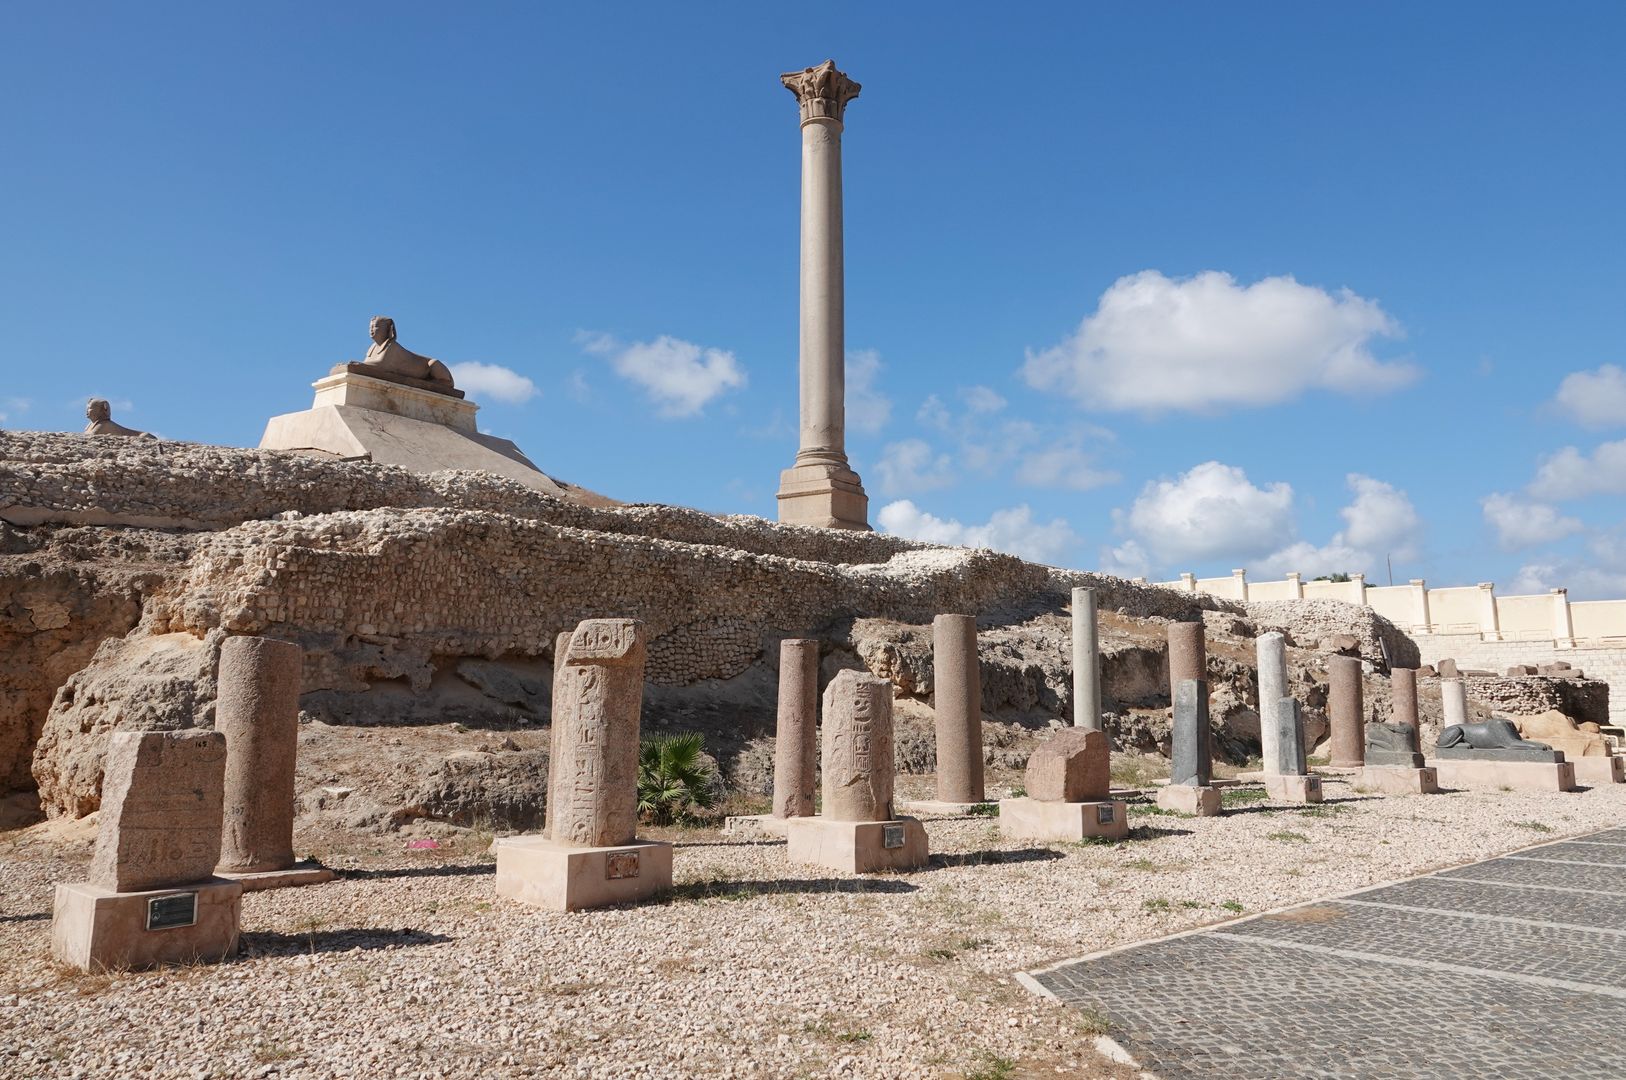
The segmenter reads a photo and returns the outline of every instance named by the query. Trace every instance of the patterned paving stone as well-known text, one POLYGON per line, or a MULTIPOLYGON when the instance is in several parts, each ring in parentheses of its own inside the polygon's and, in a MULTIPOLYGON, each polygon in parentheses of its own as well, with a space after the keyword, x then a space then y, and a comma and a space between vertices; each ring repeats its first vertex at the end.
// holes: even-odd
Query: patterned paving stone
POLYGON ((1518 889, 1440 877, 1427 877, 1356 895, 1353 899, 1443 911, 1509 917, 1618 930, 1626 940, 1626 896, 1614 897, 1563 892, 1550 889, 1518 889))
POLYGON ((1626 896, 1626 868, 1600 867, 1581 865, 1567 865, 1557 862, 1505 858, 1440 872, 1439 877, 1468 878, 1529 885, 1591 890, 1626 896))
POLYGON ((1567 842, 1546 845, 1517 853, 1516 857, 1548 859, 1592 863, 1602 863, 1626 868, 1626 845, 1620 846, 1567 842))

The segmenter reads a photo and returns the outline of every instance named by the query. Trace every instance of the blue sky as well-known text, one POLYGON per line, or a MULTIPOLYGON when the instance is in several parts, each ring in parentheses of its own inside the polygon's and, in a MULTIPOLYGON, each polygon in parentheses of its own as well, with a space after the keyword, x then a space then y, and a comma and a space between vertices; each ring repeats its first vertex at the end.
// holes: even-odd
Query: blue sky
POLYGON ((117 420, 174 438, 252 447, 270 415, 309 407, 309 382, 365 350, 368 317, 393 314, 407 347, 461 366, 486 430, 515 439, 546 471, 613 496, 772 516, 777 475, 796 451, 797 108, 777 74, 831 57, 864 87, 845 132, 850 451, 870 493, 872 522, 928 538, 988 543, 1065 565, 1149 574, 1358 570, 1449 585, 1492 579, 1503 593, 1567 584, 1575 596, 1626 596, 1626 208, 1626 8, 1611 3, 1532 5, 923 5, 296 5, 11 6, 0 14, 0 347, 6 359, 0 425, 77 431, 87 394, 115 400, 117 420))

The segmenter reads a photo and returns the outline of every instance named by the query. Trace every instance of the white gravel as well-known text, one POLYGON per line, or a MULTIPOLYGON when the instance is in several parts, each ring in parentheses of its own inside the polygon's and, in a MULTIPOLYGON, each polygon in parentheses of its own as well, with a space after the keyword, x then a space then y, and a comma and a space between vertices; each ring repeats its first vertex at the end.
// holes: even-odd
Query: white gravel
POLYGON ((854 880, 786 865, 783 844, 685 833, 676 856, 677 896, 668 903, 568 915, 540 913, 494 897, 490 863, 471 853, 385 851, 333 861, 364 873, 316 887, 248 895, 243 906, 244 956, 225 964, 112 976, 74 975, 49 960, 50 886, 78 875, 89 849, 40 827, 0 837, 0 1072, 5 1077, 885 1077, 999 1076, 998 1058, 1017 1063, 1013 1076, 1133 1076, 1096 1058, 1080 1015, 1032 996, 1014 984, 1013 972, 1172 931, 1349 890, 1618 823, 1626 806, 1626 784, 1571 794, 1459 793, 1428 797, 1362 798, 1333 780, 1322 812, 1252 804, 1216 820, 1133 813, 1134 838, 1113 846, 1007 844, 987 819, 929 822, 934 867, 915 874, 854 880))

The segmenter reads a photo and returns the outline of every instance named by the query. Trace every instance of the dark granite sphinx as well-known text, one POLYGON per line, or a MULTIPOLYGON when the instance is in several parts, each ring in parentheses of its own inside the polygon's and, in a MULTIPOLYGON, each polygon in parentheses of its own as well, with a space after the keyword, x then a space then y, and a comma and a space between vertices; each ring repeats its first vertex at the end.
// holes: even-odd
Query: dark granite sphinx
POLYGON ((1399 766, 1407 768, 1422 768, 1424 764, 1423 754, 1416 752, 1418 735, 1411 724, 1370 722, 1365 725, 1365 764, 1372 766, 1399 766))
POLYGON ((1440 733, 1435 758, 1443 760, 1475 760, 1552 763, 1566 761, 1563 752, 1554 750, 1546 744, 1523 739, 1510 721, 1492 717, 1484 722, 1449 726, 1440 733))

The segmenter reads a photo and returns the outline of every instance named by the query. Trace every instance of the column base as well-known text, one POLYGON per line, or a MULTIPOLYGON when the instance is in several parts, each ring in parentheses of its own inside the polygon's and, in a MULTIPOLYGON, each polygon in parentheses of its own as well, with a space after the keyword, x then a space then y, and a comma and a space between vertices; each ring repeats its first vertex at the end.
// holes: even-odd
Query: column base
POLYGON ((1294 804, 1314 804, 1323 802, 1323 792, 1320 777, 1312 775, 1267 774, 1263 778, 1263 785, 1270 801, 1294 804))
POLYGON ((787 853, 790 863, 816 865, 848 873, 868 873, 917 869, 926 866, 929 858, 928 840, 923 825, 913 817, 901 817, 889 821, 859 822, 834 821, 819 817, 801 817, 790 820, 787 836, 787 853))
POLYGON ((870 531, 867 517, 868 499, 857 473, 848 468, 834 465, 798 465, 782 471, 778 494, 778 520, 782 523, 817 527, 870 531))
POLYGON ((1001 800, 999 804, 999 826, 1002 837, 1016 839, 1076 841, 1091 837, 1122 840, 1128 833, 1127 804, 1121 801, 1053 802, 1021 797, 1001 800))
POLYGON ((749 836, 754 834, 785 838, 788 829, 789 817, 779 818, 769 814, 759 815, 739 815, 726 817, 722 830, 723 835, 736 836, 749 836))
POLYGON ((56 960, 85 971, 134 970, 165 965, 220 961, 237 953, 242 887, 238 882, 212 878, 182 887, 121 893, 88 883, 67 883, 56 885, 52 927, 52 953, 56 960))
POLYGON ((1354 784, 1357 790, 1389 795, 1422 794, 1439 793, 1438 777, 1435 769, 1426 767, 1415 768, 1391 765, 1369 765, 1362 769, 1354 784))
POLYGON ((664 842, 638 841, 625 845, 595 847, 555 842, 541 835, 502 838, 495 842, 497 894, 534 907, 561 912, 638 902, 672 886, 672 845, 664 842))
POLYGON ((1432 763, 1440 785, 1452 789, 1500 789, 1504 788, 1549 791, 1570 791, 1576 787, 1574 763, 1570 762, 1524 762, 1435 758, 1432 763))
POLYGON ((244 892, 303 886, 322 883, 333 880, 336 876, 336 872, 311 861, 304 861, 279 870, 237 872, 216 869, 215 877, 240 883, 244 892))
POLYGON ((1626 783, 1626 757, 1611 755, 1606 756, 1577 757, 1569 761, 1574 766, 1575 778, 1578 782, 1590 785, 1606 785, 1616 783, 1626 783))
POLYGON ((1181 784, 1170 784, 1159 789, 1156 796, 1156 805, 1163 809, 1193 816, 1217 816, 1221 809, 1221 795, 1219 789, 1213 786, 1200 786, 1181 784))

